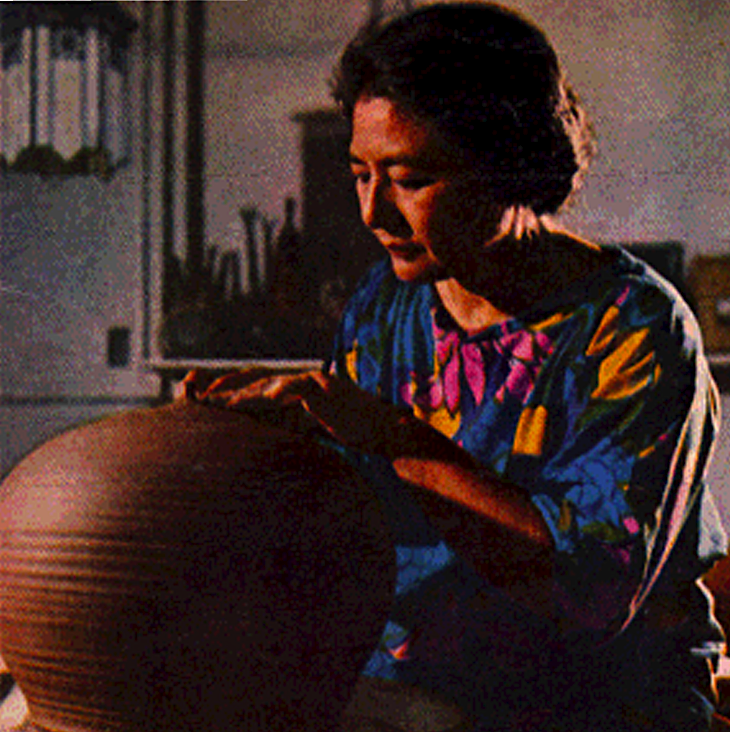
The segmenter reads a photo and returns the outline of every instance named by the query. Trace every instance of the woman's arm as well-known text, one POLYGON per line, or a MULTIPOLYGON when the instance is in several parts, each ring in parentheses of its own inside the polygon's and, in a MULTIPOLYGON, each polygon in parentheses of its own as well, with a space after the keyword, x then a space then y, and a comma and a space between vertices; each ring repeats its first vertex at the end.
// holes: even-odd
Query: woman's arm
MULTIPOLYGON (((297 375, 275 375, 249 383, 246 377, 233 374, 218 380, 198 395, 200 399, 238 409, 254 410, 277 403, 283 408, 302 407, 311 422, 324 429, 336 440, 354 448, 387 457, 398 475, 411 489, 414 497, 449 544, 485 578, 545 614, 550 614, 551 603, 549 598, 552 582, 553 542, 551 533, 527 492, 488 473, 465 451, 448 438, 403 410, 379 400, 348 381, 317 372, 297 375)), ((307 429, 304 419, 300 428, 307 429)))

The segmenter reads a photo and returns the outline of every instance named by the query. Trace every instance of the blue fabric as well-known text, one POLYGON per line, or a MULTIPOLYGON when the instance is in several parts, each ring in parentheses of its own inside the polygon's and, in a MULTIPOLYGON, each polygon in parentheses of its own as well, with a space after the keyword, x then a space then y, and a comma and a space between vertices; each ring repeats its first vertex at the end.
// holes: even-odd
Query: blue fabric
POLYGON ((613 711, 626 709, 665 724, 707 720, 709 664, 718 655, 721 638, 704 595, 693 582, 725 549, 725 540, 703 478, 717 423, 717 398, 692 314, 673 288, 631 255, 617 251, 614 262, 589 279, 543 301, 532 311, 477 333, 463 332, 444 310, 432 286, 397 281, 387 262, 374 266, 345 310, 330 369, 371 393, 406 408, 457 442, 491 471, 527 489, 551 530, 557 547, 555 597, 562 623, 550 626, 476 575, 430 526, 390 468, 371 455, 354 458, 382 496, 396 534, 399 574, 393 615, 365 674, 421 685, 453 699, 491 729, 517 702, 550 705, 564 715, 579 708, 592 679, 602 679, 601 694, 613 711), (669 697, 675 708, 659 703, 669 697), (654 608, 674 607, 669 614, 654 608))

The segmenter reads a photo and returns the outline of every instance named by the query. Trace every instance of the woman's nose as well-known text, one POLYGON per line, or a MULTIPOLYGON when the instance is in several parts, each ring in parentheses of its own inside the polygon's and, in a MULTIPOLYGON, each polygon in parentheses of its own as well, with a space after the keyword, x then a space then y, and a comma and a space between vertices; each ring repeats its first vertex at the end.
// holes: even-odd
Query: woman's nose
POLYGON ((383 230, 392 235, 402 233, 404 228, 408 228, 407 222, 392 197, 392 192, 385 181, 371 181, 359 190, 361 217, 366 226, 373 231, 383 230))

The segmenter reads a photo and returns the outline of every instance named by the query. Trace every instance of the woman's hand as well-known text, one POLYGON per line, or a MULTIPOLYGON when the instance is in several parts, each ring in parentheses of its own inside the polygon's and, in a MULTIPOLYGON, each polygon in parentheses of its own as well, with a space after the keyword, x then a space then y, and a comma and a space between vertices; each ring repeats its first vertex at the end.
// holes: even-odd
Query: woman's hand
POLYGON ((293 373, 255 367, 215 378, 193 371, 183 381, 185 397, 254 414, 260 418, 285 422, 285 426, 296 431, 322 430, 341 443, 368 452, 383 455, 392 461, 446 461, 472 470, 478 467, 471 456, 445 436, 413 416, 410 411, 383 401, 361 389, 350 381, 316 371, 293 373))
MULTIPOLYGON (((259 421, 286 431, 308 436, 322 431, 322 427, 295 399, 287 400, 273 399, 263 392, 263 386, 284 375, 281 371, 265 367, 256 366, 220 376, 203 370, 194 370, 188 373, 176 389, 176 398, 210 404, 245 412, 259 421), (260 382, 257 387, 251 388, 256 382, 260 382)), ((293 373, 287 372, 286 377, 293 378, 293 373)))
POLYGON ((253 369, 248 371, 229 374, 209 382, 197 375, 189 375, 184 381, 196 388, 187 387, 188 397, 230 408, 259 413, 277 409, 291 414, 297 411, 301 414, 297 427, 310 431, 314 426, 325 431, 341 443, 367 451, 385 454, 392 458, 401 441, 405 412, 366 393, 348 381, 316 371, 293 374, 253 369))
POLYGON ((277 373, 273 368, 253 366, 220 376, 212 372, 201 369, 194 369, 188 372, 175 390, 176 398, 195 400, 202 400, 208 390, 218 388, 218 384, 222 382, 226 384, 228 389, 241 388, 255 381, 277 373))
POLYGON ((195 384, 194 395, 198 400, 248 412, 298 433, 322 430, 343 444, 388 458, 401 479, 414 490, 413 496, 454 548, 483 575, 499 586, 509 588, 513 595, 544 613, 551 611, 552 539, 548 529, 526 492, 489 474, 464 450, 447 437, 406 411, 372 396, 347 380, 317 372, 289 373, 262 372, 254 369, 221 377, 212 381, 191 374, 188 383, 195 384))

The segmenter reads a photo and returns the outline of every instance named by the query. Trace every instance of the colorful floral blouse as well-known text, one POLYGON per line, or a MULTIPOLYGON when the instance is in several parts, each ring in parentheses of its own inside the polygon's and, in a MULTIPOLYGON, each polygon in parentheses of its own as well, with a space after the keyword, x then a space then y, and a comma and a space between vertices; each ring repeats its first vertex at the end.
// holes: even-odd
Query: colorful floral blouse
POLYGON ((557 551, 555 593, 560 617, 557 625, 542 621, 478 577, 434 531, 385 467, 374 458, 361 458, 390 513, 396 538, 399 572, 392 618, 365 674, 422 685, 454 698, 478 716, 493 715, 495 706, 518 703, 526 684, 504 682, 511 675, 528 683, 530 696, 542 682, 547 698, 569 694, 587 679, 564 679, 580 657, 588 677, 597 679, 596 660, 614 654, 625 678, 609 680, 633 707, 653 706, 651 683, 700 688, 720 636, 709 618, 707 600, 692 582, 724 550, 726 542, 702 479, 717 424, 717 395, 702 353, 696 320, 673 288, 632 256, 617 250, 615 260, 591 278, 543 301, 534 310, 476 333, 464 332, 444 309, 432 285, 400 283, 386 261, 371 269, 345 311, 330 368, 373 394, 408 409, 459 444, 493 472, 527 489, 551 530, 557 551), (690 674, 669 682, 652 671, 652 657, 677 648, 676 634, 681 633, 680 661, 702 658, 690 674), (652 608, 681 607, 671 612, 652 608))

